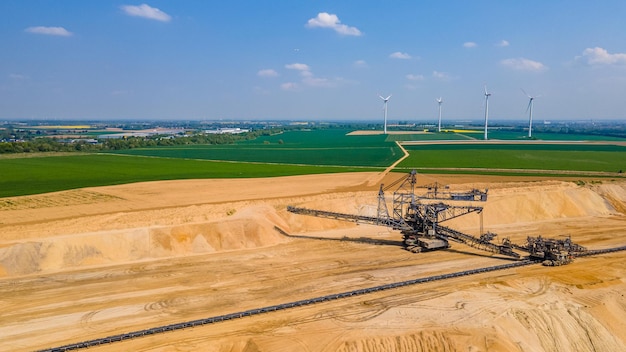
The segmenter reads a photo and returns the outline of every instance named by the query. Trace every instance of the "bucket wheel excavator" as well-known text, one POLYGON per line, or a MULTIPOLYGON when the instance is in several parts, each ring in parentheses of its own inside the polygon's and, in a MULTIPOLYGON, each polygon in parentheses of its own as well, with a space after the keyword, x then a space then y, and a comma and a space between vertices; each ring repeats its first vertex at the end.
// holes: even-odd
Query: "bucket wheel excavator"
POLYGON ((569 263, 577 252, 583 252, 585 248, 571 242, 571 239, 561 240, 528 237, 527 243, 523 245, 515 245, 507 237, 499 244, 492 242, 497 234, 482 231, 482 208, 479 204, 487 201, 487 190, 472 189, 468 191, 450 191, 448 187, 436 183, 424 186, 417 186, 417 173, 414 169, 407 175, 397 180, 386 187, 381 184, 378 194, 377 216, 369 216, 341 213, 290 206, 286 209, 292 213, 389 227, 400 231, 403 237, 403 248, 415 253, 450 248, 450 241, 460 243, 495 254, 517 259, 522 258, 515 250, 529 253, 529 258, 542 261, 546 265, 560 265, 569 263), (481 235, 477 237, 442 225, 446 221, 472 213, 481 214, 481 235), (388 208, 385 192, 394 187, 391 213, 388 208), (419 189, 424 190, 419 195, 415 192, 419 189))

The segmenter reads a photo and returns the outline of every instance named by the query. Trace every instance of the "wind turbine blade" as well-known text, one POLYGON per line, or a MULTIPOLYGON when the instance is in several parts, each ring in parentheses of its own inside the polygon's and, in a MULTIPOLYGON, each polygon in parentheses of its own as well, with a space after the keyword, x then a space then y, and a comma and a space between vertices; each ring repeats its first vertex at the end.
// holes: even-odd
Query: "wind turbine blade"
POLYGON ((484 91, 485 95, 488 95, 487 88, 486 84, 484 87, 484 91))
POLYGON ((524 95, 525 94, 528 98, 533 98, 525 91, 523 90, 525 89, 520 88, 524 95))
POLYGON ((529 99, 529 102, 527 106, 526 112, 528 112, 531 106, 532 102, 533 101, 529 99))
POLYGON ((382 100, 386 100, 385 99, 383 96, 379 95, 379 96, 382 100))
POLYGON ((390 99, 392 95, 390 95, 384 100, 389 100, 390 99))

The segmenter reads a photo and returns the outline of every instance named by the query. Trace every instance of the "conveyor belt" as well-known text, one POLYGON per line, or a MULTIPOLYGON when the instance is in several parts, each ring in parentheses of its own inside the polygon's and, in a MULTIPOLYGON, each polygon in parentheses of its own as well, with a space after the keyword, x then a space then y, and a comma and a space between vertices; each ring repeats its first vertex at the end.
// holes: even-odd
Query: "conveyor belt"
MULTIPOLYGON (((48 352, 56 352, 77 350, 110 343, 118 342, 130 339, 193 327, 217 323, 229 320, 293 308, 371 293, 407 286, 471 275, 525 266, 540 263, 532 260, 522 260, 517 262, 451 273, 420 278, 377 286, 323 296, 270 306, 190 321, 178 323, 100 338, 42 350, 48 352)), ((577 256, 592 256, 626 250, 626 246, 586 251, 577 256)))

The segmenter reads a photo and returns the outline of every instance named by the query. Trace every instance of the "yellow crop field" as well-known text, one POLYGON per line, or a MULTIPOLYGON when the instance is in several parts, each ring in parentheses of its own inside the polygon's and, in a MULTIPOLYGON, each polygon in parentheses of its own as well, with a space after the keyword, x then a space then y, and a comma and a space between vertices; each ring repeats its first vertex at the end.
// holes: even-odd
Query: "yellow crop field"
POLYGON ((41 129, 64 129, 68 130, 75 129, 89 129, 93 127, 89 125, 48 125, 44 126, 30 126, 26 128, 41 129))
POLYGON ((479 130, 475 130, 457 129, 447 129, 442 131, 445 131, 443 132, 461 133, 480 133, 484 131, 479 130))

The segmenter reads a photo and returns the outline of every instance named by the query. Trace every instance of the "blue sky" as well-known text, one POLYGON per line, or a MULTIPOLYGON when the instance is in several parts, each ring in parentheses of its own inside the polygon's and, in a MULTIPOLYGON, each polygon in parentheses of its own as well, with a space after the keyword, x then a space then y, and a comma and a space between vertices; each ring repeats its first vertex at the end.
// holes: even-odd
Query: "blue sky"
POLYGON ((392 95, 388 108, 389 121, 436 120, 438 96, 443 98, 443 120, 483 119, 484 113, 484 84, 492 95, 489 101, 490 119, 525 119, 528 100, 521 89, 535 96, 534 119, 626 119, 626 0, 609 0, 598 2, 573 0, 481 1, 168 1, 133 2, 66 0, 2 0, 0 10, 0 119, 227 119, 382 120, 382 96, 392 95))

